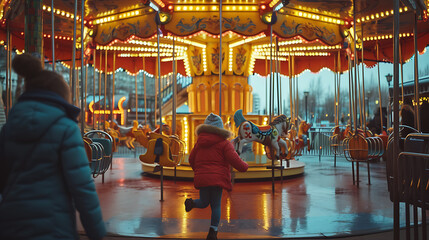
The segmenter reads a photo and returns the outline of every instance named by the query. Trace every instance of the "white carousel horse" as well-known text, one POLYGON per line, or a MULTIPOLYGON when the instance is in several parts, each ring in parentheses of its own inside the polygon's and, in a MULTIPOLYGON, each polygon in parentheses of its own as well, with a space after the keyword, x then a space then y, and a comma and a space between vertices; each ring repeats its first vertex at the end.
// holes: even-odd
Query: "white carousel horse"
POLYGON ((290 126, 290 118, 288 118, 284 115, 280 115, 275 118, 269 125, 263 126, 259 126, 245 119, 242 113, 241 108, 235 112, 234 116, 235 126, 239 127, 238 132, 238 137, 233 141, 235 144, 235 148, 238 154, 241 154, 244 143, 255 141, 269 147, 272 147, 275 152, 276 159, 280 159, 280 156, 285 157, 288 153, 288 148, 286 142, 280 137, 286 134, 290 126), (280 147, 286 151, 284 153, 280 153, 280 147))

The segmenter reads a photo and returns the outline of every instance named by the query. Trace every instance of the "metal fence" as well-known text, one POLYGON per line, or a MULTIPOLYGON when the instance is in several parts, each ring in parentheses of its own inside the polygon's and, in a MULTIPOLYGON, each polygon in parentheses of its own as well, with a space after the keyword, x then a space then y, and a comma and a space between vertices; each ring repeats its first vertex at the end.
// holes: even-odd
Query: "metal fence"
MULTIPOLYGON (((305 149, 302 152, 303 155, 311 155, 330 156, 334 156, 335 154, 335 149, 331 147, 331 143, 330 139, 332 135, 332 128, 328 127, 320 127, 316 128, 311 128, 309 131, 309 136, 311 148, 310 152, 305 149)), ((341 149, 337 149, 336 153, 340 153, 343 151, 337 151, 341 149)))

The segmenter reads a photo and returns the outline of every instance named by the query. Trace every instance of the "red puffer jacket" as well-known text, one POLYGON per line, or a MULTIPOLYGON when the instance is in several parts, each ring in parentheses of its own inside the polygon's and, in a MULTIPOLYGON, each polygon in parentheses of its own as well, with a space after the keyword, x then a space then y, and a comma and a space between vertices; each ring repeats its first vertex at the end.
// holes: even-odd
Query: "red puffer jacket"
POLYGON ((197 127, 196 132, 198 136, 197 142, 191 152, 189 158, 189 162, 194 172, 194 186, 198 189, 209 186, 219 186, 228 191, 232 189, 230 169, 230 165, 242 173, 248 170, 248 164, 242 160, 236 152, 231 142, 227 140, 231 134, 228 130, 222 129, 207 124, 203 124, 197 127))

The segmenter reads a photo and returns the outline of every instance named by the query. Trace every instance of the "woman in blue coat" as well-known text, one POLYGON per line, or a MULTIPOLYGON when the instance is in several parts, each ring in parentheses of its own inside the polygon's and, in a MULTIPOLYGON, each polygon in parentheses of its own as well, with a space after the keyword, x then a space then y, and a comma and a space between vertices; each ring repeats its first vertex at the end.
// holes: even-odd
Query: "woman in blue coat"
POLYGON ((51 71, 43 70, 40 60, 28 54, 23 54, 13 58, 12 67, 17 74, 24 77, 24 83, 25 91, 20 97, 9 113, 8 120, 1 130, 0 147, 0 239, 79 239, 76 224, 76 209, 79 213, 81 221, 89 239, 101 239, 106 233, 98 198, 90 171, 81 135, 76 120, 80 110, 69 103, 71 98, 69 86, 59 74, 51 71))

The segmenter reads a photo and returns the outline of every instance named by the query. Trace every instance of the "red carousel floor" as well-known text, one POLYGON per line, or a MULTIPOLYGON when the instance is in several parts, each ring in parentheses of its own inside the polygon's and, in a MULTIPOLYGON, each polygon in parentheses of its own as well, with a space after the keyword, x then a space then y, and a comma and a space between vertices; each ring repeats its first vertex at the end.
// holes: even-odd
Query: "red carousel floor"
MULTIPOLYGON (((337 167, 333 163, 333 157, 322 157, 319 163, 319 156, 303 156, 298 159, 305 163, 305 174, 275 182, 275 190, 273 194, 271 180, 251 182, 236 182, 232 192, 223 192, 222 201, 222 212, 218 238, 223 239, 259 239, 282 238, 311 238, 338 237, 366 234, 389 230, 393 227, 393 209, 387 188, 384 162, 371 162, 371 185, 368 185, 366 164, 360 164, 360 186, 353 185, 351 167, 351 163, 342 158, 337 158, 337 167)), ((164 201, 160 201, 161 195, 161 186, 159 177, 151 177, 142 172, 140 162, 130 155, 130 157, 114 157, 113 168, 105 174, 105 182, 101 184, 101 176, 95 179, 103 214, 109 234, 134 237, 184 239, 205 239, 210 223, 210 209, 193 209, 190 213, 185 212, 184 203, 185 198, 198 198, 198 191, 194 189, 192 181, 167 179, 163 180, 163 195, 164 201)), ((78 230, 83 231, 80 225, 78 230)))

